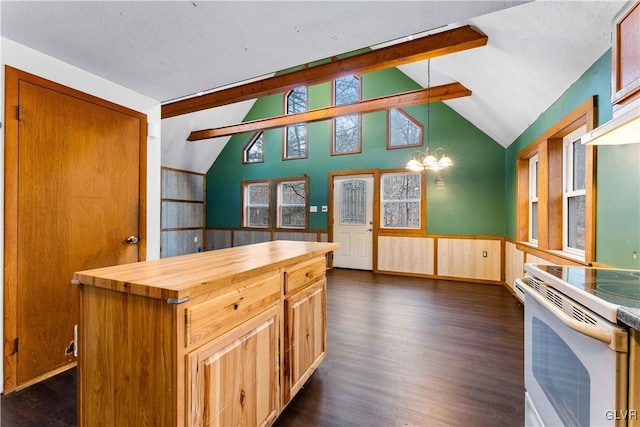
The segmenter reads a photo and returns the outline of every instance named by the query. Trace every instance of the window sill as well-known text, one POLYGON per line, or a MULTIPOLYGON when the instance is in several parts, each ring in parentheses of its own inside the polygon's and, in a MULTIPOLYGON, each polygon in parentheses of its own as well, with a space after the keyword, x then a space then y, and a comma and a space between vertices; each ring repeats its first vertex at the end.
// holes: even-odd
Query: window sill
POLYGON ((569 263, 577 265, 583 265, 587 266, 591 265, 589 262, 585 261, 584 256, 579 255, 559 250, 540 249, 535 245, 529 242, 517 241, 516 246, 518 249, 526 251, 532 255, 537 256, 555 264, 561 265, 569 263))

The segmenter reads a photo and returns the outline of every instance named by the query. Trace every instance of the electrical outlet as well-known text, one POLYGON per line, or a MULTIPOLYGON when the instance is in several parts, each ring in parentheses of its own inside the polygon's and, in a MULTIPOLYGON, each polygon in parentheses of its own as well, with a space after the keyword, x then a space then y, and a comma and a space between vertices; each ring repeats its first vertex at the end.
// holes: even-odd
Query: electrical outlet
POLYGON ((488 255, 487 251, 483 251, 482 254, 483 258, 487 258, 488 256, 488 255))
POLYGON ((633 253, 632 251, 632 256, 634 260, 637 260, 637 253, 635 250, 633 253))
POLYGON ((193 243, 197 243, 198 242, 198 238, 199 237, 195 236, 193 241, 195 242, 193 243))

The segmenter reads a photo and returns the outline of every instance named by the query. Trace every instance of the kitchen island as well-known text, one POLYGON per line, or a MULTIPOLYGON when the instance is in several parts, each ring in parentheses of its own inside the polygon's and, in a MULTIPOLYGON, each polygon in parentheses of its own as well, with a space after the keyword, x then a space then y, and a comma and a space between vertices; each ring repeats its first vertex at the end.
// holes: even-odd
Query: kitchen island
POLYGON ((80 426, 117 425, 125 426, 270 425, 324 359, 326 348, 326 255, 340 246, 334 243, 275 241, 195 254, 77 272, 73 281, 80 287, 80 321, 78 329, 78 421, 80 426))

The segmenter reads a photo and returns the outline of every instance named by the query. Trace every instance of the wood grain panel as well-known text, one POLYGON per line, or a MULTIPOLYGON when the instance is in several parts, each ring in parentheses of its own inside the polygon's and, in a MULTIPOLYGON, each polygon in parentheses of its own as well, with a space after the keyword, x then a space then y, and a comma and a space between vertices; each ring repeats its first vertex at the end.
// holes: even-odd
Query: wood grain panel
POLYGON ((383 271, 430 275, 434 274, 435 255, 434 238, 414 237, 380 236, 378 239, 378 270, 383 271))
POLYGON ((194 172, 178 170, 170 168, 162 167, 162 199, 166 199, 190 201, 204 201, 204 188, 206 175, 194 172))
POLYGON ((640 39, 640 3, 637 2, 629 8, 625 7, 621 12, 621 15, 614 18, 612 57, 612 104, 620 104, 635 99, 637 94, 640 89, 640 46, 638 42, 640 39))
POLYGON ((285 283, 284 287, 286 295, 291 294, 303 288, 308 286, 317 280, 325 276, 326 266, 326 261, 324 257, 321 257, 299 265, 297 268, 291 270, 285 271, 285 283))
POLYGON ((201 202, 186 202, 162 201, 162 209, 161 222, 163 230, 181 228, 193 228, 197 227, 203 229, 205 224, 205 205, 201 202))
POLYGON ((267 242, 271 241, 271 231, 249 230, 233 230, 233 246, 238 246, 251 245, 251 244, 267 242))
POLYGON ((166 118, 274 94, 282 93, 303 85, 311 85, 350 75, 366 73, 396 66, 486 45, 488 37, 468 25, 397 44, 309 67, 248 83, 187 99, 164 104, 161 113, 162 119, 166 118))
POLYGON ((324 277, 318 284, 285 300, 285 344, 284 348, 285 360, 284 373, 285 379, 283 393, 283 407, 298 392, 324 358, 326 353, 326 281, 324 277))
POLYGON ((202 230, 196 229, 191 230, 175 230, 163 231, 161 234, 161 254, 162 258, 184 255, 198 252, 200 247, 204 246, 204 235, 202 230), (198 242, 194 242, 194 238, 197 238, 198 242))
POLYGON ((189 355, 190 391, 188 401, 188 426, 264 426, 274 421, 279 412, 278 335, 278 308, 274 307, 218 340, 189 355))
POLYGON ((468 278, 495 281, 501 281, 501 240, 461 239, 455 239, 439 238, 437 244, 438 275, 447 277, 468 278), (483 258, 483 252, 486 252, 487 256, 483 258))
POLYGON ((185 345, 190 346, 218 335, 252 317, 266 307, 279 301, 281 293, 281 285, 280 274, 276 271, 249 280, 232 286, 227 289, 221 291, 211 298, 207 298, 202 302, 198 302, 185 310, 185 345))
POLYGON ((228 248, 232 246, 232 230, 218 229, 206 229, 207 243, 207 249, 219 249, 228 248))
POLYGON ((147 426, 151 425, 166 426, 177 424, 177 403, 175 395, 178 386, 176 358, 158 356, 174 354, 177 340, 175 328, 154 326, 150 333, 150 325, 170 325, 176 321, 174 306, 167 304, 160 304, 154 299, 83 285, 80 292, 79 355, 78 426, 110 426, 123 425, 122 420, 128 420, 128 425, 147 426))
POLYGON ((517 248, 515 243, 509 242, 505 242, 505 281, 508 286, 513 286, 515 279, 523 276, 524 272, 524 253, 517 248))

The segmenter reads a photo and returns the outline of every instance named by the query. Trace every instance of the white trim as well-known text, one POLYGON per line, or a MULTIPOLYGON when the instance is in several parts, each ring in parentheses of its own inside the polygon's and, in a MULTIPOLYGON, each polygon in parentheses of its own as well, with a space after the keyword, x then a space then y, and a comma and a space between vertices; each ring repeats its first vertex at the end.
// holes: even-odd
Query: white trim
POLYGON ((536 238, 533 238, 534 225, 533 216, 533 204, 535 203, 538 208, 537 213, 537 218, 539 218, 539 182, 538 155, 536 154, 529 159, 529 189, 528 212, 529 217, 528 226, 528 242, 537 247, 538 243, 537 235, 539 232, 539 227, 536 227, 536 238))
POLYGON ((585 250, 569 246, 569 229, 568 224, 569 218, 568 205, 569 199, 581 196, 586 196, 586 178, 585 181, 585 188, 581 189, 573 189, 574 178, 573 162, 573 147, 574 143, 582 146, 580 140, 581 136, 585 134, 586 130, 586 125, 577 129, 563 138, 563 184, 562 207, 563 217, 562 221, 563 251, 569 254, 584 260, 585 254, 585 250))

